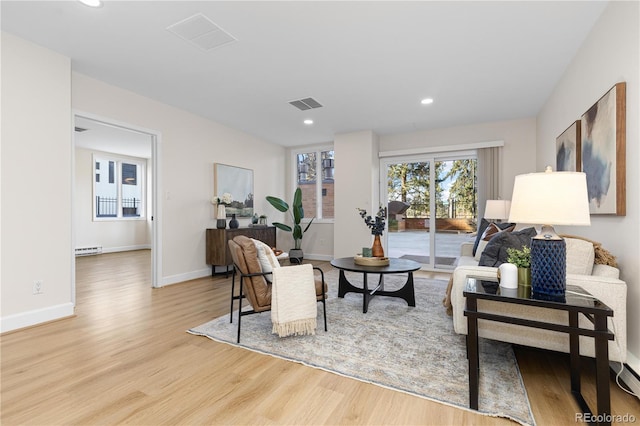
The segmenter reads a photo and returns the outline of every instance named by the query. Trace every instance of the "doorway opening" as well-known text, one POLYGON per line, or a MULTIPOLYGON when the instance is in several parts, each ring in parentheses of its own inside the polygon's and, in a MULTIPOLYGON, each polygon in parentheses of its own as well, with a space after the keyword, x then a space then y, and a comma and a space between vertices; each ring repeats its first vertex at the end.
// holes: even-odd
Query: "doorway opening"
MULTIPOLYGON (((76 256, 103 253, 139 250, 150 250, 149 281, 153 287, 159 287, 160 267, 159 225, 157 215, 159 199, 158 174, 159 133, 149 130, 84 113, 74 113, 73 156, 72 236, 76 256)), ((73 291, 75 304, 75 259, 74 255, 73 291)))
POLYGON ((477 163, 475 151, 454 154, 420 155, 405 157, 392 157, 383 159, 381 166, 381 181, 386 183, 381 192, 381 198, 388 207, 388 230, 386 238, 387 253, 390 257, 405 258, 417 261, 426 269, 453 269, 459 254, 461 244, 466 241, 473 241, 472 233, 476 231, 477 215, 477 163))

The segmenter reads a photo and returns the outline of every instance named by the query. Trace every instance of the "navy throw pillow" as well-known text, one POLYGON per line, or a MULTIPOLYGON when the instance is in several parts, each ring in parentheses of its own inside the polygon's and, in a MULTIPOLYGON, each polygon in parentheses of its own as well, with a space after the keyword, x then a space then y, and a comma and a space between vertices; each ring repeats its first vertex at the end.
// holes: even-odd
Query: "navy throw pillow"
POLYGON ((479 262, 479 266, 484 266, 497 267, 506 262, 508 257, 507 250, 509 248, 522 249, 523 246, 531 247, 531 240, 537 233, 534 227, 530 227, 519 231, 509 232, 500 232, 490 239, 481 255, 479 262))

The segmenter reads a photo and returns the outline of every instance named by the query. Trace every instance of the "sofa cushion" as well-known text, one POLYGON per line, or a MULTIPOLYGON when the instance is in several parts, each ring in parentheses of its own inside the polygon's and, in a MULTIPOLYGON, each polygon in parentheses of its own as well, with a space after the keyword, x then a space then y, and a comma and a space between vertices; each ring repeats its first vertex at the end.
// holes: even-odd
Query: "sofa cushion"
POLYGON ((478 259, 477 261, 474 257, 468 256, 462 256, 458 258, 456 265, 456 267, 461 266, 478 266, 478 259))
POLYGON ((479 262, 479 266, 497 267, 506 262, 508 257, 507 250, 509 248, 522 249, 523 246, 530 246, 531 238, 538 234, 534 227, 530 227, 519 231, 507 232, 501 232, 497 234, 490 240, 482 253, 479 262))
POLYGON ((594 247, 592 243, 586 240, 570 238, 565 238, 566 248, 566 274, 592 275, 595 253, 594 247))
POLYGON ((482 218, 478 227, 477 231, 477 235, 474 244, 473 250, 473 254, 475 257, 479 243, 482 239, 485 231, 489 224, 494 223, 497 227, 501 229, 505 229, 515 225, 516 224, 506 222, 504 223, 499 223, 491 222, 483 218, 482 218))

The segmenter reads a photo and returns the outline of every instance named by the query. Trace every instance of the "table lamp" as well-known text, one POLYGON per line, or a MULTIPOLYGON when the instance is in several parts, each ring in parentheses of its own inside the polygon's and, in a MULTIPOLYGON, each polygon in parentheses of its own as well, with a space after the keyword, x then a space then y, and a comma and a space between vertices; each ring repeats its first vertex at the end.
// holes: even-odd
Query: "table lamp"
POLYGON ((566 245, 564 240, 556 234, 553 225, 590 225, 590 220, 586 179, 586 174, 578 172, 553 172, 548 165, 545 172, 518 175, 515 179, 509 218, 510 222, 542 225, 540 231, 531 241, 531 281, 532 297, 545 300, 564 301, 566 286, 566 245))
POLYGON ((498 221, 507 220, 509 217, 511 202, 507 200, 487 200, 486 203, 484 215, 484 218, 489 219, 494 219, 498 221))

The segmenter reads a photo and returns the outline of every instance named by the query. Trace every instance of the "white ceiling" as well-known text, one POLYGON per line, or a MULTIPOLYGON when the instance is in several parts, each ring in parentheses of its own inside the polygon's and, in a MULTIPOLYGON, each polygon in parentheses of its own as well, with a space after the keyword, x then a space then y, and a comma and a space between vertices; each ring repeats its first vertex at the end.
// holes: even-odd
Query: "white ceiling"
POLYGON ((141 132, 102 122, 92 119, 76 115, 74 124, 76 129, 74 136, 74 142, 76 147, 97 151, 101 151, 131 156, 141 158, 151 158, 152 154, 152 139, 151 135, 141 132), (80 128, 85 131, 79 131, 80 128))
POLYGON ((189 111, 286 147, 331 141, 334 134, 369 129, 385 134, 536 116, 607 3, 598 1, 469 1, 315 1, 106 1, 102 8, 92 9, 75 1, 1 1, 1 29, 71 57, 74 71, 189 111), (171 25, 198 13, 202 13, 237 40, 206 52, 165 29, 171 25), (304 112, 288 104, 290 100, 312 97, 325 106, 304 112), (432 105, 421 105, 419 101, 427 96, 435 99, 432 105), (310 127, 301 122, 310 117, 316 122, 310 127))

